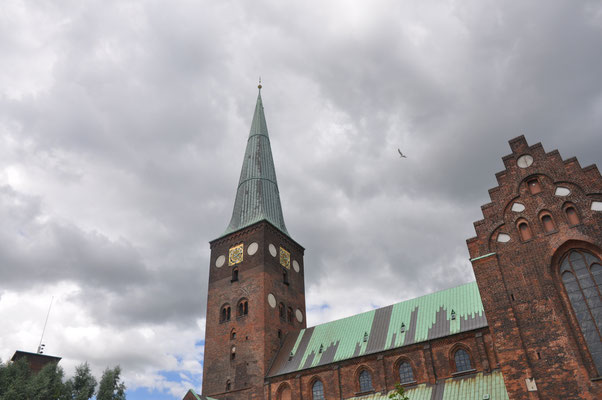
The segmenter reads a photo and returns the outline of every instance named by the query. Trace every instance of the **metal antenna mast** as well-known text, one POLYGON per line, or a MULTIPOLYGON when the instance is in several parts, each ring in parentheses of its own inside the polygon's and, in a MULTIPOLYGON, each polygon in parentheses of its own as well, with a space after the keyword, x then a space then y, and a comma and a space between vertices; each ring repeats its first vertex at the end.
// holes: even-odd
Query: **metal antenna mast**
POLYGON ((54 296, 52 296, 51 300, 47 314, 44 325, 40 341, 37 351, 38 354, 43 354, 45 344, 42 343, 43 338, 47 324, 54 296))

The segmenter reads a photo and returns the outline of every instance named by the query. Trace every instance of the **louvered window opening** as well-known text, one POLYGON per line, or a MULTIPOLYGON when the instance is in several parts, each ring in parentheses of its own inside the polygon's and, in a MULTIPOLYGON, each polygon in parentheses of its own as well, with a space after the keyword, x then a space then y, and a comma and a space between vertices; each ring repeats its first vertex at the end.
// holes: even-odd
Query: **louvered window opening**
POLYGON ((602 261, 591 253, 583 250, 572 250, 562 262, 560 270, 561 277, 572 307, 599 375, 602 374, 602 294, 602 261))
POLYGON ((455 363, 457 372, 462 372, 467 371, 472 369, 470 358, 468 353, 464 350, 462 349, 458 349, 460 350, 457 350, 454 356, 455 363))
POLYGON ((413 371, 410 364, 407 362, 402 362, 399 367, 400 383, 405 383, 414 381, 413 371))
POLYGON ((373 390, 371 377, 370 373, 366 370, 365 370, 361 372, 359 376, 360 392, 365 392, 373 390))
POLYGON ((318 380, 313 384, 312 389, 312 400, 325 400, 323 383, 319 380, 318 380))

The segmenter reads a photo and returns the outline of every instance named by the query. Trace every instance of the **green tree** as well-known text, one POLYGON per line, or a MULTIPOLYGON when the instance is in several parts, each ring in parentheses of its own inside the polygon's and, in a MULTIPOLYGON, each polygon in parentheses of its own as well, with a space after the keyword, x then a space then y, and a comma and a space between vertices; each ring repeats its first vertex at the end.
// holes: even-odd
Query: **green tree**
POLYGON ((94 394, 97 385, 97 381, 91 373, 90 367, 87 362, 85 362, 76 367, 75 375, 65 383, 67 395, 68 400, 89 400, 94 394))
POLYGON ((0 364, 0 400, 28 400, 28 385, 31 373, 30 370, 29 365, 25 359, 17 360, 19 361, 4 364, 0 364))
POLYGON ((66 395, 65 386, 63 382, 64 374, 63 369, 56 363, 50 363, 45 366, 42 369, 39 373, 31 375, 27 386, 28 400, 57 400, 64 399, 66 395))
POLYGON ((389 399, 394 400, 409 400, 409 398, 405 392, 405 390, 401 384, 396 384, 395 389, 390 395, 389 393, 389 399))
POLYGON ((125 385, 120 378, 121 370, 119 366, 117 366, 112 369, 107 368, 103 373, 99 386, 97 396, 97 400, 126 400, 125 389, 126 389, 125 385))

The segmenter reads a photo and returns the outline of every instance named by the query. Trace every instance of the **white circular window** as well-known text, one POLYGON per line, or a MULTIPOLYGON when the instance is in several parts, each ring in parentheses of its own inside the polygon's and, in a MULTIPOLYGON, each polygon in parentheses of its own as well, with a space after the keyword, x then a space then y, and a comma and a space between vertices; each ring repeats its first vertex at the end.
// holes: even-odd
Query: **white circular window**
POLYGON ((515 212, 521 212, 525 210, 525 206, 521 203, 514 203, 512 206, 511 210, 515 212))
POLYGON ((275 308, 276 306, 276 301, 275 296, 271 293, 269 294, 268 295, 268 304, 271 306, 269 307, 275 308))
POLYGON ((303 314, 298 308, 295 312, 296 319, 301 323, 303 320, 303 314))
POLYGON ((247 251, 248 255, 253 255, 257 252, 258 248, 258 243, 256 242, 252 242, 248 247, 247 251))
POLYGON ((518 158, 517 163, 517 165, 521 168, 526 168, 532 165, 533 163, 533 158, 532 156, 527 154, 528 155, 524 155, 518 158))
POLYGON ((274 257, 276 257, 277 253, 276 247, 272 244, 269 244, 269 253, 274 257))
POLYGON ((222 267, 224 265, 225 261, 226 260, 224 255, 221 255, 216 259, 215 266, 218 268, 222 267))
POLYGON ((293 260, 293 267, 294 271, 298 273, 300 271, 300 267, 298 262, 295 260, 293 260))

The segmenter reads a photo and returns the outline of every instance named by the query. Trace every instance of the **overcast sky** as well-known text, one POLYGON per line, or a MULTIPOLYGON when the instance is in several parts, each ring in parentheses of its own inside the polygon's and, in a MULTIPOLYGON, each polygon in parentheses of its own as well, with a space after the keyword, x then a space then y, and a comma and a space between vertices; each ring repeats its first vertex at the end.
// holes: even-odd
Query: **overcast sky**
POLYGON ((190 386, 200 390, 210 241, 220 236, 229 222, 256 98, 259 75, 286 225, 292 237, 306 248, 307 322, 313 325, 474 280, 464 240, 475 235, 472 223, 482 217, 479 206, 489 201, 487 190, 496 185, 494 174, 503 168, 501 157, 510 152, 507 141, 523 133, 531 145, 541 141, 548 152, 557 148, 565 159, 576 155, 583 166, 602 163, 602 7, 598 1, 337 1, 327 2, 239 1, 3 1, 0 10, 0 303, 0 358, 5 361, 17 350, 36 351, 50 299, 55 299, 44 339, 48 354, 60 356, 68 376, 79 362, 88 361, 98 375, 107 366, 122 365, 130 399, 180 399, 190 386), (408 155, 400 160, 397 148, 408 155))

